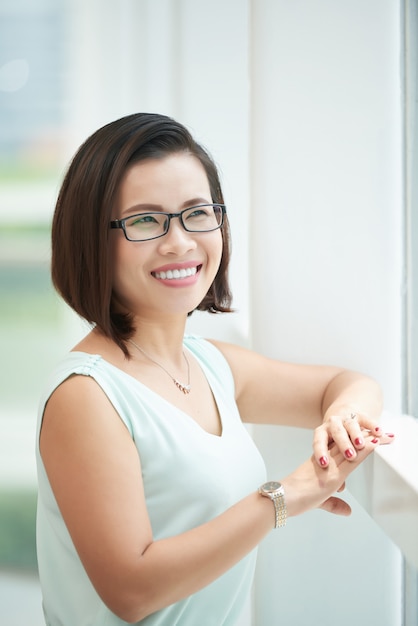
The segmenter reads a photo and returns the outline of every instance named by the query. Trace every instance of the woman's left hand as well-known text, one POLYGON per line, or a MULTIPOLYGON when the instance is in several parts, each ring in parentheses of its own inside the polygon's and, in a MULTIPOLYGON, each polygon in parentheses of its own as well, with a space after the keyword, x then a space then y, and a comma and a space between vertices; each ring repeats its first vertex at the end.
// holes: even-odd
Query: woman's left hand
POLYGON ((377 420, 372 419, 361 413, 352 411, 351 413, 334 414, 326 416, 322 424, 314 430, 313 448, 314 456, 318 464, 324 468, 328 467, 329 461, 329 445, 334 442, 340 451, 348 461, 354 460, 357 455, 357 451, 364 448, 364 436, 372 434, 378 439, 380 444, 386 444, 391 442, 395 436, 391 433, 383 433, 382 428, 378 425, 377 420))

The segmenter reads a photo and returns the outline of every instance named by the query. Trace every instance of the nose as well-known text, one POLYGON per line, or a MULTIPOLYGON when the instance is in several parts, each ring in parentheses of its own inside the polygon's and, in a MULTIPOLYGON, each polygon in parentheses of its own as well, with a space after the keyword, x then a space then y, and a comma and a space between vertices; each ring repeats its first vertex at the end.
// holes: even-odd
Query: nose
POLYGON ((192 233, 185 230, 179 218, 175 217, 170 220, 169 228, 167 234, 159 239, 160 247, 160 251, 164 254, 172 254, 181 255, 196 248, 196 241, 192 233))

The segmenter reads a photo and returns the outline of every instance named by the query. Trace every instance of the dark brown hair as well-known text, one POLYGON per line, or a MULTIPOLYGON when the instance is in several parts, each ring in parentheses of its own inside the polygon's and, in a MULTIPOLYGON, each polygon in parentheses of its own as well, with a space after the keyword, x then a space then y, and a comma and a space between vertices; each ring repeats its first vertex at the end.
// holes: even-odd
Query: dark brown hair
MULTIPOLYGON (((73 310, 90 323, 95 325, 108 337, 114 340, 127 356, 127 350, 124 343, 135 331, 131 314, 121 314, 113 310, 112 275, 112 261, 109 224, 116 197, 122 178, 129 167, 142 160, 153 158, 158 159, 173 153, 184 152, 190 153, 200 161, 207 175, 213 203, 224 203, 219 177, 216 166, 206 150, 196 142, 185 127, 171 118, 159 114, 137 113, 107 124, 89 137, 76 153, 65 176, 58 198, 52 224, 52 280, 56 289, 73 310)), ((209 290, 197 309, 212 312, 230 312, 232 299, 227 276, 230 254, 230 237, 228 220, 226 215, 222 228, 223 250, 219 270, 209 290)))

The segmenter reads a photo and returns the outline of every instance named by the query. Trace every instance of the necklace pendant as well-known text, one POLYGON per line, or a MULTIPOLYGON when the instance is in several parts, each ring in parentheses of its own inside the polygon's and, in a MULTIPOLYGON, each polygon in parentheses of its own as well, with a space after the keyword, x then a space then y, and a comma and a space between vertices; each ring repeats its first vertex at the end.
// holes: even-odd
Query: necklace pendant
POLYGON ((162 365, 156 361, 150 356, 139 346, 131 339, 127 340, 140 352, 151 361, 166 373, 172 380, 178 389, 185 394, 189 394, 191 390, 190 379, 190 366, 185 353, 183 349, 183 356, 185 361, 187 365, 188 377, 188 384, 183 384, 172 376, 168 370, 162 365))
POLYGON ((186 395, 190 393, 191 389, 190 385, 184 385, 177 380, 175 379, 173 379, 175 384, 179 389, 181 391, 186 395))

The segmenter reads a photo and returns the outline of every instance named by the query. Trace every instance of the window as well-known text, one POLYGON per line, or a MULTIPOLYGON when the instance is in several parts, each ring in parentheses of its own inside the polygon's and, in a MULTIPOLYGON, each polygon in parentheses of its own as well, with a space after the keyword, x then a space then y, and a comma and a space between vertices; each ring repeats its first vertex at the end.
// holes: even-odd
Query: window
POLYGON ((407 260, 406 264, 407 280, 407 368, 406 411, 418 418, 418 281, 418 179, 416 173, 418 169, 418 39, 417 35, 418 21, 418 0, 405 0, 405 110, 406 114, 405 125, 406 213, 406 238, 407 260))
POLYGON ((67 108, 66 89, 68 37, 67 32, 67 0, 3 0, 0 7, 0 336, 0 541, 0 623, 30 623, 36 626, 43 623, 40 593, 37 581, 35 539, 36 483, 34 456, 34 435, 39 394, 47 371, 61 349, 55 347, 57 337, 63 337, 63 307, 52 289, 49 273, 49 225, 57 184, 63 165, 63 146, 65 141, 67 108))
MULTIPOLYGON (((405 231, 406 257, 406 359, 405 408, 408 413, 418 418, 418 230, 418 179, 416 174, 418 166, 418 38, 417 34, 418 24, 418 0, 404 0, 404 31, 405 51, 404 55, 405 71, 405 170, 406 208, 405 231)), ((404 566, 404 626, 415 626, 418 612, 418 571, 405 561, 404 566)))

